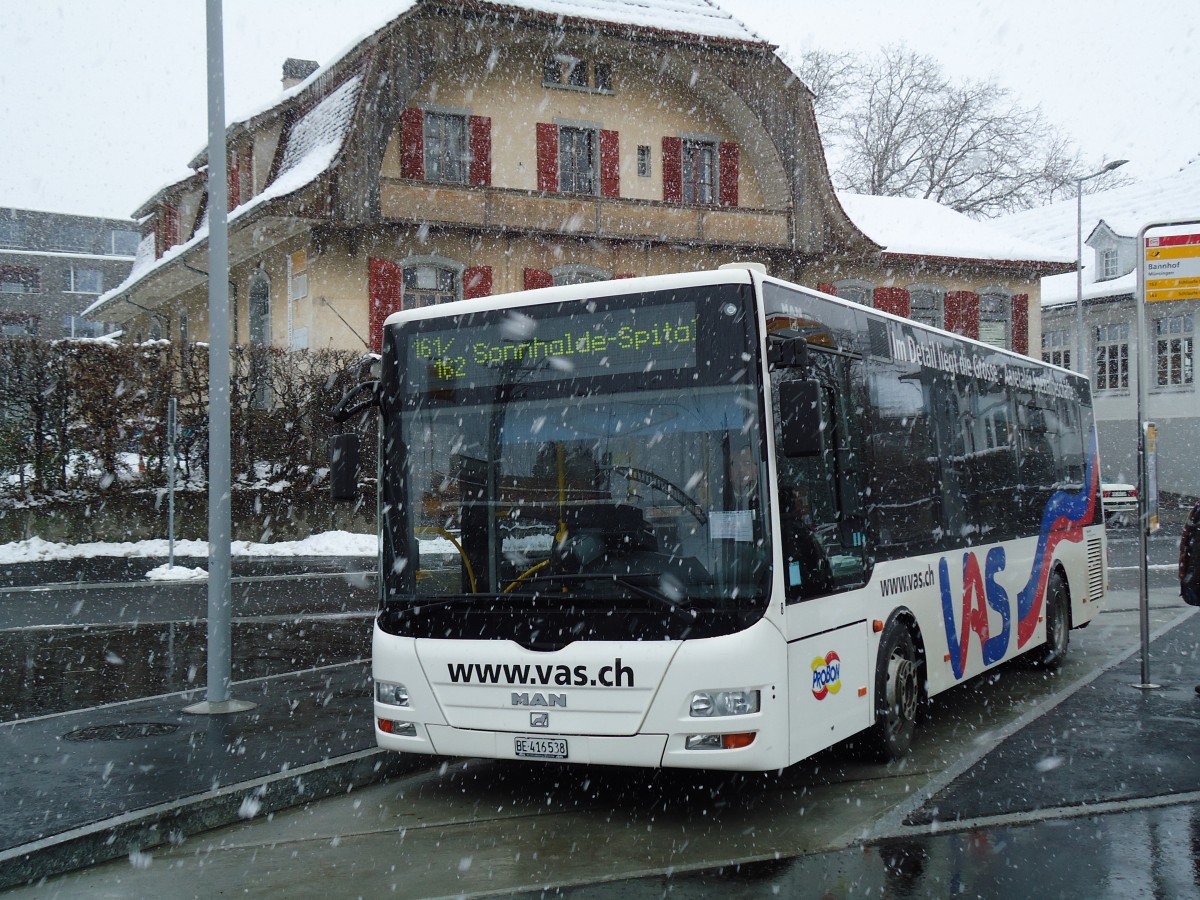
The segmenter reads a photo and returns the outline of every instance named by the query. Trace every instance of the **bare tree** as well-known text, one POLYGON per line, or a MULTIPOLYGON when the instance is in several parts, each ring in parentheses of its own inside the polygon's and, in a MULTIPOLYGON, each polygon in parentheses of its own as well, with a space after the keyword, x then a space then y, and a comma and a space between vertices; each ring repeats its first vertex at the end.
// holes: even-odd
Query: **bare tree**
MULTIPOLYGON (((1007 89, 990 80, 954 83, 934 59, 893 44, 871 57, 810 51, 791 64, 815 93, 814 104, 836 188, 862 193, 931 199, 974 217, 989 217, 1041 205, 1074 192, 1077 176, 1094 170, 1084 164, 1072 141, 1046 120, 1038 107, 1021 107, 1007 89)), ((1088 190, 1101 190, 1126 182, 1120 175, 1111 175, 1086 183, 1088 190)))

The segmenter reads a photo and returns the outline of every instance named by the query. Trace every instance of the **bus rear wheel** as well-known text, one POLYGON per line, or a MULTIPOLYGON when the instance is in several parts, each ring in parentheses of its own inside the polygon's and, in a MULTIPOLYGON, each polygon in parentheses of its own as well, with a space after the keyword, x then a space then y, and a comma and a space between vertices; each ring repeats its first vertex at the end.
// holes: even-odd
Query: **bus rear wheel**
POLYGON ((1035 667, 1052 671, 1062 666, 1069 648, 1070 624, 1069 593, 1064 580, 1060 574, 1056 572, 1051 576, 1046 593, 1046 642, 1040 647, 1031 652, 1029 656, 1030 661, 1035 667))
POLYGON ((913 740, 921 699, 920 666, 913 640, 907 628, 894 619, 886 627, 880 645, 875 688, 875 723, 870 734, 870 744, 874 755, 883 762, 902 759, 909 750, 913 740))

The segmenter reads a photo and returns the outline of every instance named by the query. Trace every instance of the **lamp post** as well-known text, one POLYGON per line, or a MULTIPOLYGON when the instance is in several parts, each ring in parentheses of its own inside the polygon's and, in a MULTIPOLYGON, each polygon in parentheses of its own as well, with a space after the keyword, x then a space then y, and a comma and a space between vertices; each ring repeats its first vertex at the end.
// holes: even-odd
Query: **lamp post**
POLYGON ((1076 348, 1077 360, 1074 368, 1079 373, 1090 379, 1085 361, 1087 343, 1084 332, 1083 300, 1082 291, 1082 183, 1114 170, 1127 163, 1128 159, 1112 160, 1093 173, 1075 178, 1077 190, 1077 267, 1076 326, 1076 348))

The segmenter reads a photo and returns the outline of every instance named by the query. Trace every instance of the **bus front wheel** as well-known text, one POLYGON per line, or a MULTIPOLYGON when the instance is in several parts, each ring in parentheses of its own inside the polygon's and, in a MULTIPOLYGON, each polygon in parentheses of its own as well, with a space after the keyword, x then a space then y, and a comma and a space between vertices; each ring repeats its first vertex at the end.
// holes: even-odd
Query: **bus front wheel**
POLYGON ((875 723, 871 731, 871 743, 874 754, 882 761, 892 761, 904 758, 912 744, 921 699, 920 666, 912 637, 904 625, 893 619, 885 629, 880 645, 875 688, 875 723))

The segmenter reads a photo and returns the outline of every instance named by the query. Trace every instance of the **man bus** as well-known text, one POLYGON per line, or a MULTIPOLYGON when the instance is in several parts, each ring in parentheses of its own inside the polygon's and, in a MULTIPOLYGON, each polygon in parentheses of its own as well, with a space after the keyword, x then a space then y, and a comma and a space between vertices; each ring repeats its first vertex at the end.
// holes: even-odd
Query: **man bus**
POLYGON ((1088 624, 1104 597, 1105 536, 1099 502, 1097 441, 1087 380, 1051 365, 780 281, 747 268, 550 288, 398 312, 386 322, 380 378, 357 405, 344 398, 339 417, 378 405, 381 602, 373 636, 374 716, 378 746, 409 753, 740 770, 777 770, 856 734, 887 760, 906 754, 923 701, 1022 653, 1043 667, 1058 666, 1068 649, 1070 629, 1088 624))

